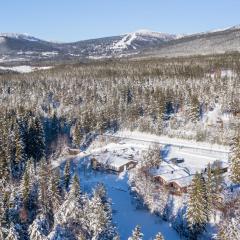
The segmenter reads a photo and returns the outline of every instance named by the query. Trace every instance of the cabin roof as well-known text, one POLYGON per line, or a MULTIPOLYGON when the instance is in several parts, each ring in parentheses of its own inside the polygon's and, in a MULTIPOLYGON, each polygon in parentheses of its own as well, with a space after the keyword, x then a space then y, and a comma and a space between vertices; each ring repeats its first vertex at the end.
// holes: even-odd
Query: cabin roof
POLYGON ((100 163, 104 165, 109 165, 118 168, 127 164, 133 162, 133 160, 122 156, 114 155, 108 152, 107 152, 97 156, 96 155, 92 155, 93 159, 94 158, 100 163))

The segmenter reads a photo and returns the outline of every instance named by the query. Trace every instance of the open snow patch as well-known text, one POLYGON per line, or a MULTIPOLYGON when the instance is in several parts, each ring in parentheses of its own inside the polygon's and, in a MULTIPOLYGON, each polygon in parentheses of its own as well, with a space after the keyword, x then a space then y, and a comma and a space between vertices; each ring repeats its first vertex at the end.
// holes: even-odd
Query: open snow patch
POLYGON ((24 65, 21 66, 7 67, 0 66, 0 70, 8 70, 17 72, 22 73, 28 73, 39 70, 44 70, 51 69, 52 67, 52 66, 36 67, 24 65))

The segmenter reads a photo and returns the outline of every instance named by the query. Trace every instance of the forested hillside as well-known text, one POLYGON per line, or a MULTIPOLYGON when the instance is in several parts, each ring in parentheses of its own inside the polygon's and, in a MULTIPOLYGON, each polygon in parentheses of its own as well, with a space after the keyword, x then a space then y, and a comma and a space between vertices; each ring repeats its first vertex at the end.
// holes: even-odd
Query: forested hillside
MULTIPOLYGON (((17 74, 7 73, 0 75, 0 178, 0 239, 118 239, 118 234, 112 220, 111 208, 103 186, 98 186, 90 196, 81 191, 81 183, 68 161, 61 169, 54 169, 51 163, 59 157, 65 147, 73 147, 85 150, 92 138, 99 133, 127 129, 175 137, 228 145, 234 140, 236 149, 239 149, 239 136, 237 132, 239 128, 240 106, 240 55, 235 53, 215 56, 177 58, 171 59, 113 60, 83 63, 63 64, 51 69, 24 74, 17 74)), ((236 154, 233 166, 234 181, 239 184, 239 155, 236 154)), ((195 180, 197 184, 201 184, 202 178, 198 175, 195 180)), ((136 228, 133 234, 140 234, 140 229, 136 228)))

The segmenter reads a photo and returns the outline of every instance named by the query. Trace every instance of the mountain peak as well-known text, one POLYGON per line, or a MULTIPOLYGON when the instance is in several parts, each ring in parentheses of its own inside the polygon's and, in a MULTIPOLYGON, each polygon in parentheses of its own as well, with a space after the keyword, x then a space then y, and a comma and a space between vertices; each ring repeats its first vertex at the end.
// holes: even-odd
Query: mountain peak
POLYGON ((129 33, 124 35, 123 38, 119 41, 114 43, 112 47, 112 49, 120 50, 121 49, 125 49, 129 48, 136 49, 136 42, 138 41, 147 42, 162 42, 172 40, 177 38, 177 36, 173 34, 164 33, 160 32, 153 31, 146 29, 141 29, 134 32, 129 33))
POLYGON ((40 39, 34 37, 26 33, 0 33, 0 37, 5 37, 9 38, 22 39, 30 41, 40 41, 40 39))

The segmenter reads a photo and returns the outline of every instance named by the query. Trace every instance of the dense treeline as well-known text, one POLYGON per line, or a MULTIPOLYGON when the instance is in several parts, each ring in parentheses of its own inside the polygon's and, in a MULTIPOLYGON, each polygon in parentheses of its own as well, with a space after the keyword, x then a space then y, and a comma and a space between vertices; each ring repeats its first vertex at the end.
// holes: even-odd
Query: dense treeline
MULTIPOLYGON (((177 137, 182 137, 228 144, 239 123, 238 115, 240 111, 240 83, 239 79, 240 67, 239 54, 227 54, 229 55, 168 59, 114 60, 60 65, 51 70, 41 71, 25 74, 10 74, 0 75, 0 204, 1 228, 0 235, 7 239, 44 239, 48 234, 52 240, 59 236, 71 234, 68 239, 117 239, 117 234, 111 220, 111 213, 107 199, 99 193, 99 189, 95 190, 92 197, 85 196, 80 190, 79 179, 72 177, 70 164, 66 163, 64 174, 52 172, 51 160, 58 157, 64 144, 83 148, 82 142, 93 132, 102 132, 126 127, 132 129, 177 137), (202 120, 204 112, 214 108, 216 104, 220 105, 222 114, 228 114, 230 120, 226 123, 222 123, 221 127, 204 125, 202 120), (230 76, 221 77, 221 71, 230 71, 230 76), (101 214, 95 210, 96 205, 102 210, 101 214), (46 182, 47 176, 52 177, 46 182), (51 203, 52 198, 56 206, 51 203), (100 233, 95 229, 101 229, 100 233), (40 230, 45 228, 46 232, 40 230)), ((232 169, 235 173, 234 182, 239 182, 238 167, 239 158, 237 152, 233 157, 232 169)), ((133 234, 141 234, 137 226, 133 234)), ((101 192, 105 192, 101 186, 101 192)))

